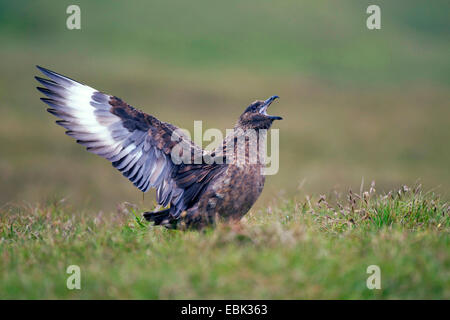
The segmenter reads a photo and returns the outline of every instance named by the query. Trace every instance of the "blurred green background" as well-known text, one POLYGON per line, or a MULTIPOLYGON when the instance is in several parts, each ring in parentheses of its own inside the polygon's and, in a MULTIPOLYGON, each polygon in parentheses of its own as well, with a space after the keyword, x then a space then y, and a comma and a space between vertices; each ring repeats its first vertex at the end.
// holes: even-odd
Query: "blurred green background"
MULTIPOLYGON (((450 182, 450 58, 450 1, 444 1, 180 1, 6 1, 0 0, 0 204, 45 201, 49 199, 66 198, 74 206, 110 210, 123 201, 140 203, 142 195, 105 160, 87 152, 68 137, 47 112, 35 87, 36 63, 116 96, 164 121, 192 130, 194 120, 204 120, 203 128, 231 128, 240 114, 251 101, 277 94, 282 98, 270 111, 285 118, 274 126, 280 129, 280 171, 267 179, 264 193, 256 205, 262 207, 274 197, 314 193, 327 193, 333 190, 358 189, 363 178, 366 184, 375 179, 378 189, 385 190, 418 181, 449 198, 450 182), (370 3, 381 6, 381 30, 366 29, 366 8, 370 3), (81 30, 68 30, 66 9, 72 3, 81 7, 81 30)), ((153 196, 151 191, 146 198, 146 205, 151 207, 153 196)))

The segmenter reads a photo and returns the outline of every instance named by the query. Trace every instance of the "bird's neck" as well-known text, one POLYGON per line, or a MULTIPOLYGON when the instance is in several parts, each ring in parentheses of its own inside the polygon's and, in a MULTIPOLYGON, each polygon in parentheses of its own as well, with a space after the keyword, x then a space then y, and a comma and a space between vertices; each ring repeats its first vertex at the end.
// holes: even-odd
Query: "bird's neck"
POLYGON ((227 163, 231 163, 241 165, 264 165, 265 161, 267 130, 244 129, 241 127, 235 127, 233 132, 224 139, 218 151, 225 157, 227 158, 227 163))

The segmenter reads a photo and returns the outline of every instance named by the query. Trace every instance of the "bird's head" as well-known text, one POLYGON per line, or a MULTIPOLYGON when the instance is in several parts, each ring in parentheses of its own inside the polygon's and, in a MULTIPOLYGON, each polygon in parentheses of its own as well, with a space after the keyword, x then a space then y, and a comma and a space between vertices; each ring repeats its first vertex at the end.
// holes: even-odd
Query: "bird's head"
POLYGON ((268 114, 267 110, 271 103, 279 97, 275 95, 265 100, 257 100, 252 103, 248 106, 244 112, 240 117, 237 123, 237 127, 245 129, 269 129, 272 124, 273 120, 282 120, 282 118, 278 116, 273 116, 268 114))

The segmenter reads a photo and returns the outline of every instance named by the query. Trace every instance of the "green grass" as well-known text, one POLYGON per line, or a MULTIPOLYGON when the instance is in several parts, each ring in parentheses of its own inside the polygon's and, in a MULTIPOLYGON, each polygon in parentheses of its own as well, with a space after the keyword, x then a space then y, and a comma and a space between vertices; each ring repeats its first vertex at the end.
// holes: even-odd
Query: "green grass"
POLYGON ((450 207, 432 192, 424 193, 419 186, 411 189, 404 187, 397 191, 379 195, 372 186, 368 191, 341 195, 309 197, 299 200, 280 200, 263 210, 253 211, 237 226, 221 224, 215 229, 208 229, 201 232, 181 232, 152 227, 141 219, 138 208, 129 204, 121 205, 116 212, 105 213, 79 212, 59 201, 43 205, 8 206, 0 210, 0 298, 27 299, 69 298, 73 299, 100 298, 176 299, 219 298, 307 299, 311 298, 370 299, 396 299, 401 298, 424 299, 450 299, 450 257, 449 253, 450 207), (66 287, 66 267, 77 264, 81 269, 81 290, 70 291, 66 287), (378 265, 381 269, 381 290, 369 290, 366 286, 366 270, 369 265, 378 265))
POLYGON ((65 56, 69 52, 76 52, 87 57, 79 56, 72 61, 84 61, 97 57, 114 56, 122 62, 124 57, 144 57, 164 65, 221 71, 231 68, 238 68, 261 74, 277 72, 302 74, 339 82, 392 83, 399 81, 435 81, 450 84, 449 72, 447 32, 449 25, 447 14, 450 5, 444 0, 437 0, 435 5, 429 6, 421 0, 375 1, 382 9, 382 30, 372 32, 366 29, 366 9, 374 1, 360 0, 305 2, 286 0, 276 4, 267 0, 230 1, 226 2, 199 0, 190 1, 176 0, 171 2, 138 0, 131 6, 118 2, 78 0, 82 15, 81 31, 68 31, 65 27, 67 6, 74 3, 68 0, 54 2, 49 0, 29 1, 25 4, 5 1, 0 2, 0 37, 14 46, 22 46, 24 41, 30 46, 48 50, 54 54, 65 56))

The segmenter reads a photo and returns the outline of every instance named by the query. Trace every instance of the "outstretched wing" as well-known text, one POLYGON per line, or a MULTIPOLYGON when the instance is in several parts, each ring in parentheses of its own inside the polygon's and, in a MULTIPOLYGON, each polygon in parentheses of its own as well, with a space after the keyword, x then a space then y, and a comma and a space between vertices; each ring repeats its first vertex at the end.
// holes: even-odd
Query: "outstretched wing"
POLYGON ((201 178, 206 172, 215 171, 214 167, 198 165, 189 175, 190 179, 179 187, 176 180, 180 169, 186 175, 186 166, 174 163, 171 158, 171 152, 176 144, 181 142, 188 143, 193 149, 202 150, 176 131, 176 127, 138 110, 116 97, 105 94, 62 75, 38 66, 39 70, 51 80, 35 77, 46 88, 37 88, 48 97, 40 99, 50 106, 47 110, 58 118, 57 124, 67 129, 66 134, 76 139, 79 144, 86 146, 87 150, 105 158, 137 187, 145 193, 150 187, 157 188, 157 202, 165 207, 170 203, 176 207, 176 215, 187 207, 204 185, 201 178))

